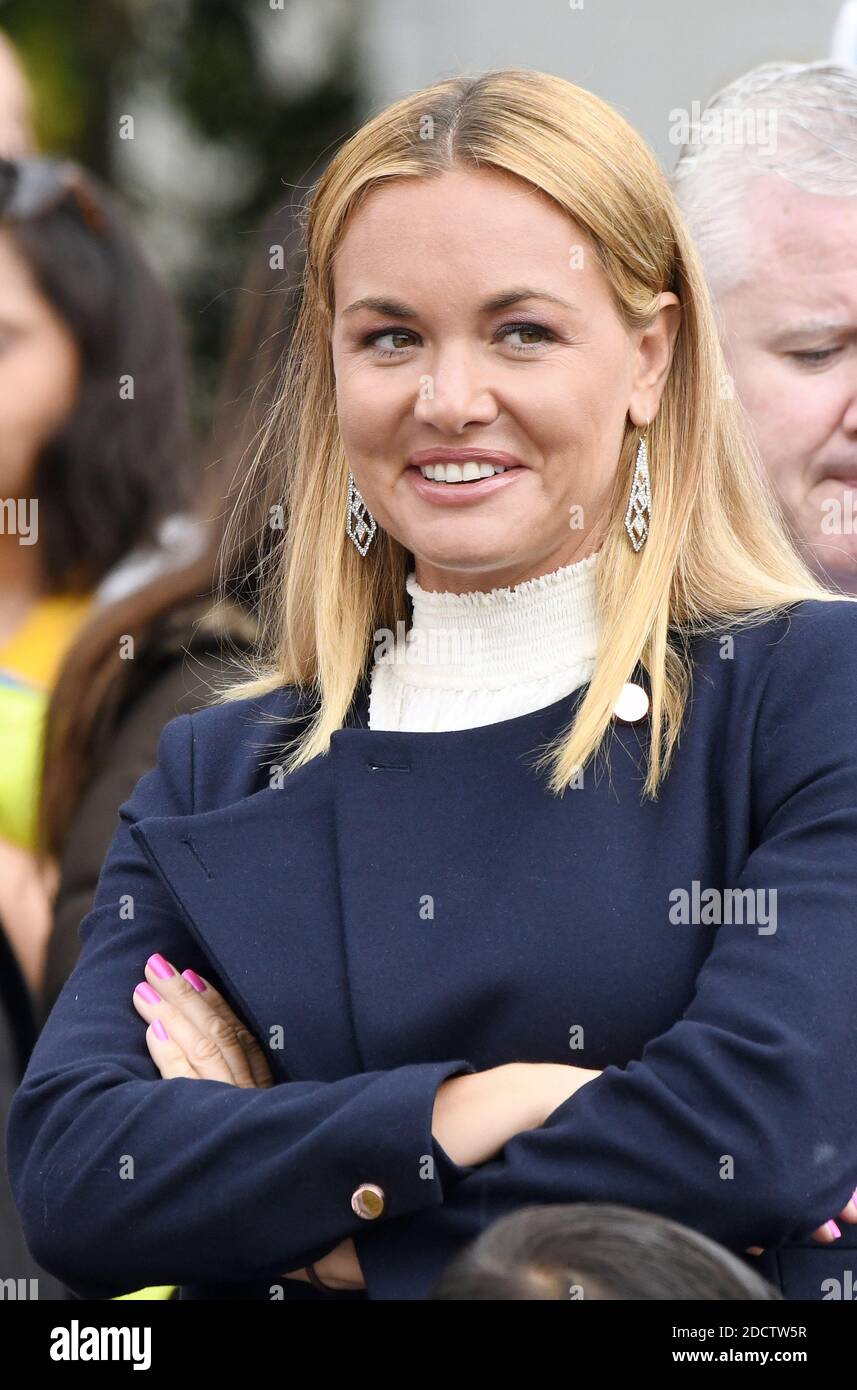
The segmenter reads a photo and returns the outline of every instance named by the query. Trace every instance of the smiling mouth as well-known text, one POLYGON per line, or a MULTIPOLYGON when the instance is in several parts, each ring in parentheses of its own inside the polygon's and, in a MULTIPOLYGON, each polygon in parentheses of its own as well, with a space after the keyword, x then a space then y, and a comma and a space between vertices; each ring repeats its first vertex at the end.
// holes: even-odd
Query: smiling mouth
POLYGON ((517 466, 493 464, 485 461, 467 460, 460 464, 454 462, 429 464, 416 467, 417 471, 427 480, 446 485, 468 484, 479 481, 514 470, 517 466))

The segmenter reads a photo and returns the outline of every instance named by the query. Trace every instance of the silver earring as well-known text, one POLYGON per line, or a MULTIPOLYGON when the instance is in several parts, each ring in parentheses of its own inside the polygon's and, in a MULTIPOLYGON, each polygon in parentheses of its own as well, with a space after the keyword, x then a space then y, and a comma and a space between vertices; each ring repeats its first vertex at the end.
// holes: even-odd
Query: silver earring
MULTIPOLYGON (((631 493, 625 519, 625 528, 635 553, 640 550, 647 539, 651 517, 651 490, 646 439, 645 435, 641 435, 639 442, 631 493)), ((646 431, 650 423, 647 419, 646 431)))
POLYGON ((349 492, 346 531, 361 556, 365 556, 377 530, 377 524, 360 493, 351 471, 349 469, 349 492))

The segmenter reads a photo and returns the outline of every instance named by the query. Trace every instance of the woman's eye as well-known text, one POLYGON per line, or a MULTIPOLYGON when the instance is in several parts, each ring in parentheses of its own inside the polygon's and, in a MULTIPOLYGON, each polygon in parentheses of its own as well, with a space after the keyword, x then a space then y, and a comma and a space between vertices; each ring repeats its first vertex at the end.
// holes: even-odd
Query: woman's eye
POLYGON ((841 350, 837 347, 833 348, 795 352, 790 355, 796 360, 807 365, 818 365, 829 360, 833 356, 841 350))
POLYGON ((370 334, 364 341, 366 345, 375 347, 377 354, 383 357, 390 357, 398 355, 408 347, 410 343, 389 348, 382 348, 377 345, 384 339, 399 339, 404 338, 411 339, 414 335, 407 330, 395 329, 393 330, 383 330, 370 334))
POLYGON ((523 353, 531 352, 553 338, 553 334, 546 327, 533 323, 520 323, 507 325, 500 330, 503 337, 515 351, 523 353), (525 343, 521 345, 509 342, 513 334, 527 335, 532 334, 540 335, 535 342, 525 343))

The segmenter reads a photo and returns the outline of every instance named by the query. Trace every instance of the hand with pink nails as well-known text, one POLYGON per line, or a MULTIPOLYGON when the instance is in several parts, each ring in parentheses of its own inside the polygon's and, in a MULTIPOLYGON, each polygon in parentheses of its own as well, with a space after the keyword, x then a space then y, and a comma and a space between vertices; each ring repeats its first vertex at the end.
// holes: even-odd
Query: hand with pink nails
MULTIPOLYGON (((835 1220, 831 1219, 813 1232, 812 1238, 820 1243, 829 1244, 840 1238, 842 1233, 840 1228, 835 1220)), ((838 1215, 839 1220, 852 1224, 857 1224, 857 1188, 848 1202, 838 1215)), ((764 1247, 747 1247, 746 1252, 755 1255, 763 1254, 764 1247)))
POLYGON ((212 984, 189 968, 181 974, 157 952, 146 961, 145 978, 135 988, 132 1000, 137 1011, 148 1024, 146 1040, 152 1059, 164 1079, 179 1077, 216 1080, 247 1088, 267 1088, 275 1084, 264 1050, 212 984))

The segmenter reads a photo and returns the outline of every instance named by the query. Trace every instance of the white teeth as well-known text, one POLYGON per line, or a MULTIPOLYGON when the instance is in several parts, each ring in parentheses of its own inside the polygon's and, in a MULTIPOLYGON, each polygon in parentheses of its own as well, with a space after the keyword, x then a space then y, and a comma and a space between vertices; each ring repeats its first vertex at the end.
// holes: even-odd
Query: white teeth
POLYGON ((505 472, 505 466, 492 464, 486 461, 467 460, 461 465, 452 462, 421 466, 420 471, 424 477, 437 482, 450 483, 470 482, 505 472))

